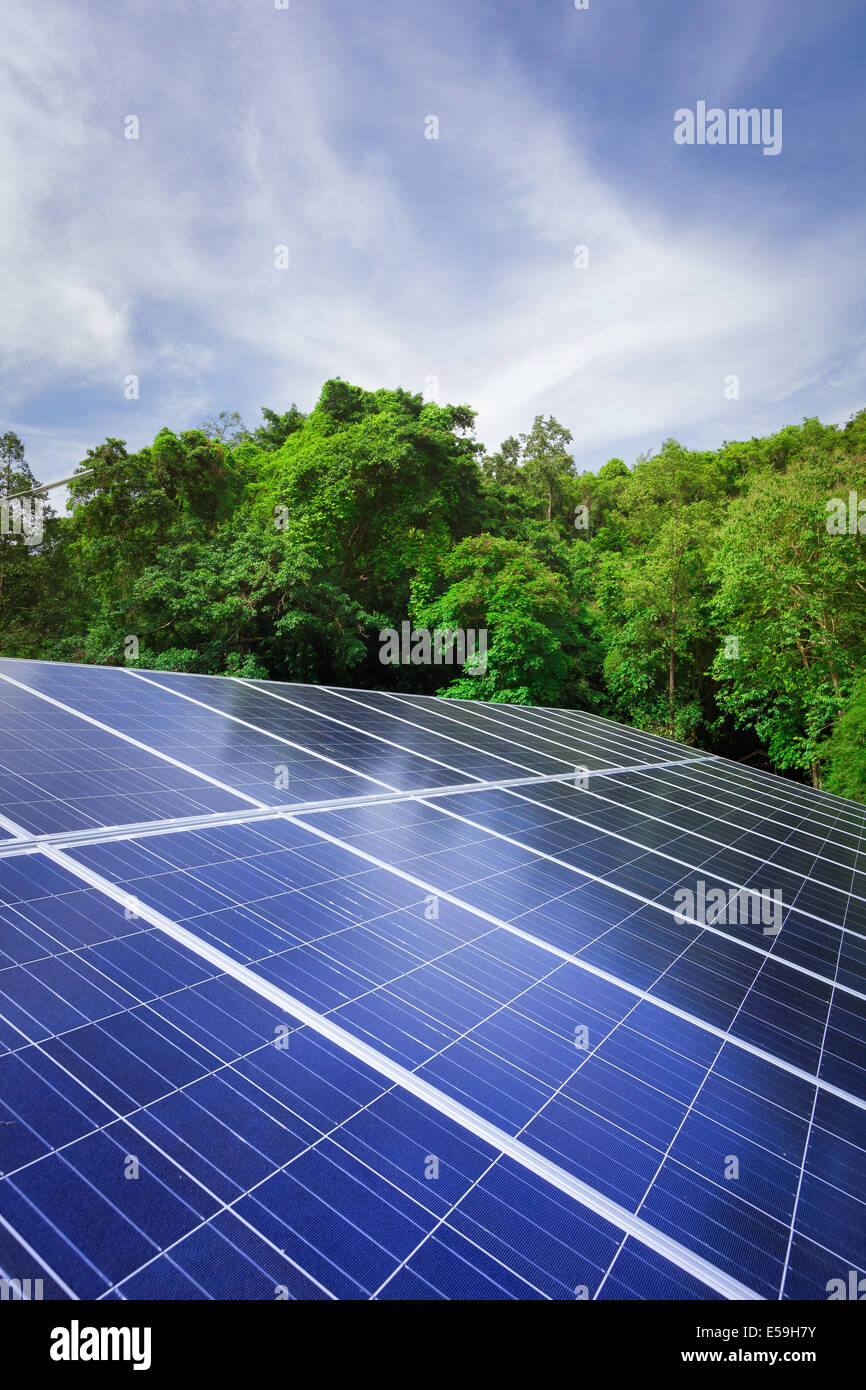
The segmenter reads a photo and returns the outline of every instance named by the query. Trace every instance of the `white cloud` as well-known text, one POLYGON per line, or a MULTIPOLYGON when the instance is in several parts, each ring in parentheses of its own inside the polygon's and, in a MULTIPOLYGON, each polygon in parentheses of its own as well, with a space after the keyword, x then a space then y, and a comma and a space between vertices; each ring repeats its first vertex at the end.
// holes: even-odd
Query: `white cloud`
MULTIPOLYGON (((864 282, 855 230, 832 220, 799 233, 797 189, 787 188, 786 236, 759 180, 743 186, 740 210, 700 207, 686 211, 689 182, 668 168, 670 129, 660 130, 659 184, 628 200, 610 160, 606 110, 555 107, 500 41, 492 61, 479 62, 466 11, 398 16, 395 25, 354 12, 267 12, 252 2, 181 7, 167 32, 121 12, 56 6, 49 38, 43 14, 11 0, 3 46, 16 55, 16 78, 0 94, 0 118, 10 134, 0 168, 11 187, 11 214, 0 227, 5 285, 0 347, 6 399, 21 406, 36 392, 70 392, 94 424, 90 444, 109 432, 141 444, 163 424, 186 428, 214 409, 240 409, 252 424, 259 404, 310 406, 326 376, 339 374, 369 387, 396 383, 418 391, 430 372, 441 378, 441 399, 470 402, 479 412, 479 435, 493 449, 505 434, 528 428, 535 412, 554 413, 573 430, 578 458, 593 466, 629 443, 642 450, 672 433, 701 444, 777 426, 804 411, 837 413, 841 394, 856 401, 857 386, 839 366, 840 347, 855 334, 853 318, 864 282), (121 397, 127 372, 141 376, 141 399, 133 409, 121 397), (423 140, 423 119, 432 110, 443 115, 440 142, 423 140), (740 401, 724 402, 721 383, 730 372, 742 380, 740 401), (141 115, 141 140, 122 140, 123 116, 141 115), (578 242, 590 246, 590 269, 574 270, 571 257, 578 242), (290 245, 291 270, 273 269, 274 245, 290 245)), ((57 415, 21 422, 46 462, 83 433, 57 415)), ((753 65, 762 29, 758 21, 726 66, 753 65)))

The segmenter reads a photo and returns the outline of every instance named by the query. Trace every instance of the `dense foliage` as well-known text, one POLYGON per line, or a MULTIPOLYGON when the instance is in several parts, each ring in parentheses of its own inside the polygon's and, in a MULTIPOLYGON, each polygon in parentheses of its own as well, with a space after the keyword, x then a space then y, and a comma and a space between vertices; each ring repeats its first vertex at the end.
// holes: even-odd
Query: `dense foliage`
MULTIPOLYGON (((179 435, 166 428, 136 454, 115 438, 88 452, 65 517, 46 509, 42 539, 6 534, 0 542, 0 653, 7 655, 401 689, 489 700, 579 707, 735 757, 749 757, 847 796, 866 799, 866 535, 866 420, 866 409, 840 428, 809 419, 772 436, 696 453, 670 439, 629 467, 618 458, 581 473, 570 451, 572 437, 554 418, 537 417, 529 431, 487 456, 475 437, 470 407, 437 405, 400 389, 371 392, 331 379, 311 413, 263 411, 264 423, 252 432, 228 412, 179 435), (416 628, 487 631, 485 667, 381 663, 380 632, 408 622, 416 628)), ((19 438, 0 436, 0 497, 36 486, 19 438)))

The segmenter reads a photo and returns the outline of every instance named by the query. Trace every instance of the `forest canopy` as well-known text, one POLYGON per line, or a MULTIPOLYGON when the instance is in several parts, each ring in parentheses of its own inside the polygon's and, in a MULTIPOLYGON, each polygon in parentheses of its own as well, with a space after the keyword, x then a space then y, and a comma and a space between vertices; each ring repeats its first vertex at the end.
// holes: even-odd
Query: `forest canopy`
MULTIPOLYGON (((489 455, 475 437, 475 414, 468 405, 439 405, 402 389, 369 391, 334 378, 311 411, 263 409, 263 424, 250 431, 236 413, 224 413, 180 435, 165 427, 137 453, 114 437, 89 450, 63 516, 44 505, 38 543, 5 517, 0 549, 0 655, 436 693, 452 697, 579 708, 732 757, 747 758, 846 796, 866 801, 866 409, 839 427, 809 419, 769 436, 693 452, 670 438, 629 466, 618 457, 581 470, 570 433, 548 415, 489 455), (381 663, 381 632, 408 622, 415 628, 485 631, 485 667, 381 663)), ((12 432, 0 436, 0 498, 38 487, 21 440, 12 432)))

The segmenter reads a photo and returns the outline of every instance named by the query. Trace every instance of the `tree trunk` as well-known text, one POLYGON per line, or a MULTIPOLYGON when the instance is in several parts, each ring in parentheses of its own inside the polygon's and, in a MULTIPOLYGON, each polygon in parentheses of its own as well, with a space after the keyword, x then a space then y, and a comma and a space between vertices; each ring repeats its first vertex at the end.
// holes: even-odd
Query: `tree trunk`
POLYGON ((673 643, 671 643, 669 654, 668 690, 669 710, 669 728, 670 736, 673 737, 674 731, 674 696, 675 674, 675 657, 673 643))

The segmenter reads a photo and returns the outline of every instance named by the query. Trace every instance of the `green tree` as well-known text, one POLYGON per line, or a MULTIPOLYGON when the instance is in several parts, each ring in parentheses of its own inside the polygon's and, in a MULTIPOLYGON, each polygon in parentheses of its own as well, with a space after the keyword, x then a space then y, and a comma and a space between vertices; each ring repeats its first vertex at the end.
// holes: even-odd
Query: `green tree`
POLYGON ((738 727, 754 726, 777 767, 807 770, 816 786, 820 781, 819 749, 829 729, 850 700, 856 679, 866 660, 866 632, 863 615, 866 592, 866 547, 860 534, 828 534, 828 502, 833 498, 846 499, 855 479, 863 478, 863 460, 847 457, 844 449, 831 454, 819 449, 789 465, 785 473, 755 476, 746 496, 732 503, 713 569, 719 589, 713 603, 717 631, 736 639, 733 657, 720 650, 715 663, 720 707, 732 715, 738 727))
POLYGON ((610 470, 618 482, 617 514, 612 527, 628 537, 621 551, 611 550, 600 571, 599 602, 604 624, 606 645, 605 676, 622 718, 635 718, 629 711, 639 710, 642 725, 676 738, 691 740, 703 719, 702 685, 713 654, 707 639, 708 560, 722 515, 720 478, 713 457, 686 450, 674 440, 667 440, 658 454, 644 456, 626 478, 617 470, 610 470))
POLYGON ((416 614, 416 623, 431 629, 460 629, 486 632, 486 672, 475 674, 463 673, 439 692, 450 697, 549 705, 567 702, 569 684, 579 679, 578 652, 587 635, 581 628, 582 614, 570 600, 567 582, 519 543, 484 535, 465 539, 444 559, 443 574, 448 586, 443 594, 416 614))
POLYGON ((24 444, 16 433, 9 431, 0 436, 0 642, 4 656, 32 656, 38 654, 56 613, 57 593, 51 583, 52 558, 56 535, 54 515, 26 459, 24 444))
POLYGON ((207 438, 222 444, 230 445, 249 437, 249 433, 238 411, 221 411, 217 414, 211 416, 202 423, 201 431, 207 438))
POLYGON ((192 547, 203 545, 231 518, 242 494, 242 479, 227 448, 194 429, 179 436, 164 428, 151 445, 134 454, 127 453, 124 442, 113 438, 89 452, 84 464, 90 474, 69 485, 72 514, 65 534, 73 565, 88 596, 86 616, 91 633, 85 646, 94 661, 122 660, 124 637, 134 634, 144 646, 153 642, 156 630, 163 634, 160 646, 171 645, 172 613, 142 606, 140 580, 149 570, 172 572, 177 556, 188 556, 192 547))
POLYGON ((293 402, 289 410, 280 415, 267 407, 261 407, 264 423, 255 430, 250 437, 252 441, 258 448, 271 452, 281 447, 292 434, 302 427, 305 417, 293 402))
MULTIPOLYGON (((859 529, 827 532, 827 501, 866 495, 866 409, 838 428, 810 418, 763 438, 725 442, 716 452, 693 452, 670 440, 630 468, 619 458, 576 474, 570 433, 551 416, 537 415, 531 428, 482 458, 470 407, 434 404, 402 389, 372 391, 334 377, 310 412, 263 410, 259 427, 248 431, 236 412, 220 412, 201 430, 161 431, 150 445, 131 454, 114 438, 89 451, 64 518, 47 512, 40 542, 9 534, 0 540, 0 643, 5 654, 106 662, 125 661, 124 637, 137 636, 140 666, 432 691, 448 676, 441 666, 382 667, 377 633, 408 618, 420 626, 487 630, 487 670, 456 673, 447 694, 584 707, 734 756, 761 750, 779 767, 859 796, 863 725, 865 544, 859 529)), ((37 486, 16 435, 0 438, 0 489, 29 492, 37 486)))
POLYGON ((258 515, 269 524, 282 521, 285 544, 316 557, 320 573, 365 611, 395 615, 406 613, 419 570, 431 572, 439 555, 476 527, 482 504, 481 480, 476 456, 480 448, 472 436, 474 416, 467 407, 424 403, 420 396, 401 391, 368 392, 340 381, 326 382, 320 401, 304 423, 277 452, 265 458, 256 492, 258 515))
POLYGON ((861 676, 855 686, 850 702, 839 718, 829 739, 818 747, 818 760, 821 768, 823 787, 834 794, 866 802, 866 676, 861 676))
POLYGON ((571 512, 575 493, 574 461, 566 446, 572 442, 572 434, 550 415, 546 420, 538 414, 529 433, 520 435, 523 462, 522 467, 523 480, 528 490, 541 498, 545 509, 545 518, 548 523, 553 522, 555 510, 560 516, 571 512))

